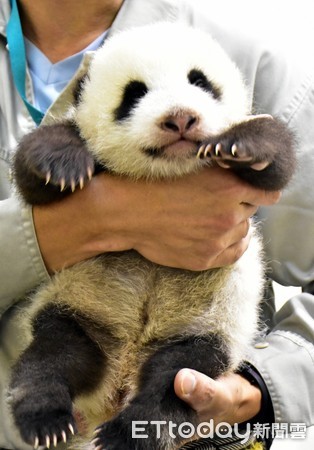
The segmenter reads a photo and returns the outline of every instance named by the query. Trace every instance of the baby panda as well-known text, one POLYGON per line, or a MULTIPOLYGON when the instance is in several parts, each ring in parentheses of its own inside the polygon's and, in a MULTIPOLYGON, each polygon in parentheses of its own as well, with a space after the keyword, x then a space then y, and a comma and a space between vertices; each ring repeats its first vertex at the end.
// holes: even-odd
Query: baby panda
MULTIPOLYGON (((172 450, 185 443, 181 437, 169 435, 167 426, 161 428, 160 437, 151 421, 198 424, 195 412, 175 395, 173 384, 175 375, 181 368, 189 367, 215 378, 238 368, 257 330, 258 306, 263 290, 264 271, 258 234, 254 229, 249 248, 239 260, 231 266, 198 272, 165 267, 150 262, 134 251, 105 254, 57 273, 33 295, 27 313, 22 310, 20 320, 29 337, 25 348, 14 365, 8 391, 8 398, 14 421, 24 441, 36 447, 54 445, 79 432, 83 441, 100 450, 172 450), (135 437, 132 425, 137 421, 149 421, 145 429, 146 439, 135 437)), ((14 171, 17 188, 23 199, 32 205, 45 204, 60 200, 77 188, 82 188, 94 174, 103 171, 145 180, 172 179, 197 171, 208 165, 217 165, 232 170, 248 183, 266 190, 282 189, 291 178, 295 163, 293 135, 279 120, 266 115, 252 116, 246 88, 239 71, 216 42, 204 32, 179 24, 157 23, 120 32, 107 40, 94 56, 87 76, 78 83, 74 105, 66 117, 57 122, 39 127, 21 141, 14 160, 14 171)))

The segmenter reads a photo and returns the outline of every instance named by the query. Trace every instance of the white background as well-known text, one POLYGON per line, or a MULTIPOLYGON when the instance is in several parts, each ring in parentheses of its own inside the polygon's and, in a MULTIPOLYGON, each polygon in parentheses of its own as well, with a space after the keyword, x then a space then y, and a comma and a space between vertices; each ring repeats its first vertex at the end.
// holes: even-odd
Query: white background
POLYGON ((314 35, 314 0, 194 0, 194 4, 206 9, 211 16, 226 23, 232 27, 242 27, 250 33, 254 34, 261 35, 267 39, 271 39, 284 46, 289 50, 298 54, 301 52, 313 59, 314 35))

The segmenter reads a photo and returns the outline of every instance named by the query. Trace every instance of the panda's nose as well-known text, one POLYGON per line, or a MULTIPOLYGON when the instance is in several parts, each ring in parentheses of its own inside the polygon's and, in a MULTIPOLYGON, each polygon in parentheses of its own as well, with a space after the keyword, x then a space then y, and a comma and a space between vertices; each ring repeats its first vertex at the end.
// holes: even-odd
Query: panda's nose
POLYGON ((171 115, 167 116, 163 122, 161 124, 161 128, 166 131, 170 131, 178 133, 178 132, 182 134, 190 130, 195 126, 198 121, 197 117, 193 116, 189 114, 179 114, 177 115, 171 115))

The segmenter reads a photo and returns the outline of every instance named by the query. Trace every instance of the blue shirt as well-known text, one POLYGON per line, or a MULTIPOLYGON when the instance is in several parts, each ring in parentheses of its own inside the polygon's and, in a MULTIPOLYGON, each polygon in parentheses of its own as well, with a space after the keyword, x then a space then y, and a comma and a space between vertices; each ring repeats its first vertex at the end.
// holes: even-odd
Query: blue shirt
POLYGON ((66 86, 80 66, 83 56, 86 51, 93 51, 100 47, 104 40, 108 30, 99 36, 83 50, 54 64, 30 41, 24 37, 26 56, 29 71, 33 82, 34 102, 34 106, 41 111, 45 113, 50 106, 66 86))

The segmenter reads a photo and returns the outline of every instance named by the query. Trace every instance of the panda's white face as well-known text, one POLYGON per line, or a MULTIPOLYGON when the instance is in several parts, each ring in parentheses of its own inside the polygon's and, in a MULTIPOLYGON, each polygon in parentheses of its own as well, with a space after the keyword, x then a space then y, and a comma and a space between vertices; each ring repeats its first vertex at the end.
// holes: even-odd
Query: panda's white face
POLYGON ((103 162, 109 170, 128 176, 154 178, 179 176, 197 169, 204 162, 196 158, 198 147, 205 138, 218 133, 239 121, 248 113, 247 94, 239 72, 222 50, 207 34, 179 24, 159 23, 122 32, 109 39, 94 57, 76 112, 75 119, 92 152, 98 161, 103 162))

